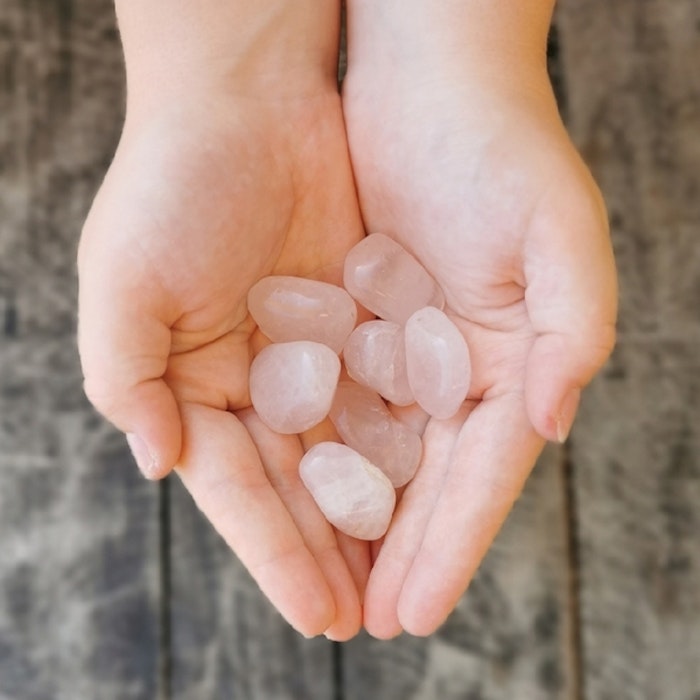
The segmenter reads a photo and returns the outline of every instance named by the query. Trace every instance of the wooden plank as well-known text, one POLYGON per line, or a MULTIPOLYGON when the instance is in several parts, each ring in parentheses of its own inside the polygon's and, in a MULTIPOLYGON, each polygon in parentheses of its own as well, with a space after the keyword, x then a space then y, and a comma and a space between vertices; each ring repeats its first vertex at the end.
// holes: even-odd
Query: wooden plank
POLYGON ((568 532, 565 517, 566 491, 561 449, 550 445, 540 460, 515 508, 486 558, 470 588, 444 626, 431 638, 421 639, 404 635, 388 642, 379 642, 364 636, 345 644, 342 651, 344 692, 342 697, 351 700, 380 697, 384 700, 511 700, 515 698, 564 700, 575 697, 575 664, 572 656, 569 606, 568 532))
POLYGON ((700 697, 700 479, 700 225, 700 77, 694 67, 700 64, 700 5, 693 0, 619 0, 562 0, 559 12, 571 128, 605 193, 610 211, 621 282, 620 340, 611 362, 586 395, 571 440, 579 527, 581 575, 582 686, 587 700, 647 699, 696 700, 700 697))
POLYGON ((576 467, 580 541, 582 621, 585 697, 597 700, 642 699, 697 700, 700 696, 700 518, 697 505, 700 501, 700 357, 697 344, 658 341, 647 343, 622 342, 604 376, 594 385, 582 407, 581 419, 572 443, 576 467))
POLYGON ((158 489, 137 476, 121 437, 96 416, 84 400, 74 338, 76 297, 75 254, 80 225, 117 141, 122 116, 123 74, 109 0, 4 0, 0 5, 0 342, 0 699, 5 700, 73 700, 77 698, 157 697, 158 685, 158 489))
POLYGON ((171 587, 170 619, 172 640, 171 677, 172 699, 188 700, 195 698, 238 698, 286 700, 333 700, 334 692, 333 644, 324 638, 306 640, 293 631, 264 597, 243 567, 201 514, 179 482, 174 479, 171 485, 171 587))

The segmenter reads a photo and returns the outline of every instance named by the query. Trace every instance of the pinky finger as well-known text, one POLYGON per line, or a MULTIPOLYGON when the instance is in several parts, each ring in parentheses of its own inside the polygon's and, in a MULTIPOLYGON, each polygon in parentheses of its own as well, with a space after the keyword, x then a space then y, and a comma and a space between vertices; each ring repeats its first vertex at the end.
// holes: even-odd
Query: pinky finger
POLYGON ((193 404, 185 404, 182 408, 183 432, 183 450, 177 472, 198 506, 246 567, 265 594, 290 624, 307 638, 321 634, 334 622, 336 614, 334 598, 322 571, 299 531, 287 508, 269 482, 257 451, 246 429, 236 417, 228 412, 193 404))

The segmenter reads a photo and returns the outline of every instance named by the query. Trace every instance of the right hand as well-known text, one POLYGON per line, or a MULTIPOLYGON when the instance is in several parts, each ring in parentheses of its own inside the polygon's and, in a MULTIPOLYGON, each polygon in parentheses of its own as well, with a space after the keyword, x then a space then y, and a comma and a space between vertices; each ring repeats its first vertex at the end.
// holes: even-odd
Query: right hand
POLYGON ((263 275, 290 274, 340 283, 344 255, 363 235, 348 156, 339 96, 330 77, 302 97, 281 99, 274 92, 258 95, 200 91, 185 101, 164 100, 155 110, 135 110, 127 119, 121 144, 85 225, 79 253, 80 291, 79 342, 87 394, 96 407, 128 436, 138 462, 147 476, 160 479, 174 467, 200 508, 240 558, 268 597, 295 628, 307 636, 325 633, 336 640, 352 637, 361 625, 361 594, 369 569, 369 545, 335 534, 301 483, 297 468, 307 436, 278 436, 263 427, 249 408, 248 371, 258 338, 246 307, 247 290, 263 275))

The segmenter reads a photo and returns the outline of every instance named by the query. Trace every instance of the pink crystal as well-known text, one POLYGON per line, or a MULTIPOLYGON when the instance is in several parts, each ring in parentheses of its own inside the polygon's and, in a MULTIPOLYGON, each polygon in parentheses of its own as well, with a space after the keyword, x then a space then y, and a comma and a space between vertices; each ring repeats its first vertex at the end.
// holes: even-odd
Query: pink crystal
POLYGON ((355 538, 374 541, 384 535, 390 523, 396 500, 395 491, 387 477, 375 466, 348 446, 332 442, 322 442, 311 448, 302 459, 299 467, 302 480, 328 521, 341 531, 355 538))
POLYGON ((404 334, 401 326, 392 322, 380 320, 364 322, 352 332, 343 349, 343 356, 348 373, 356 382, 373 389, 386 399, 396 405, 407 406, 415 401, 408 381, 405 354, 404 334))
POLYGON ((251 288, 248 295, 248 308, 253 318, 264 334, 274 342, 287 342, 299 340, 310 340, 326 344, 338 353, 355 325, 357 313, 356 305, 348 293, 340 287, 323 282, 299 277, 285 276, 270 276, 262 279, 251 288))
POLYGON ((250 370, 250 392, 252 403, 262 421, 275 431, 285 434, 299 433, 309 429, 323 420, 329 412, 340 371, 340 361, 335 352, 325 345, 308 340, 267 345, 253 360, 250 370))
POLYGON ((382 234, 376 233, 368 236, 353 247, 346 256, 344 268, 344 285, 351 295, 365 307, 379 317, 403 325, 411 314, 424 306, 433 306, 442 309, 444 305, 444 296, 439 286, 420 263, 394 240, 382 234))
POLYGON ((427 307, 414 313, 406 323, 405 334, 407 369, 409 381, 414 395, 419 405, 432 416, 441 419, 449 418, 455 414, 465 399, 469 388, 471 371, 468 347, 460 331, 442 311, 432 307, 427 307))
POLYGON ((330 412, 330 418, 343 441, 381 469, 395 487, 403 486, 413 477, 420 462, 422 451, 421 439, 405 425, 393 417, 379 395, 370 389, 353 382, 339 382, 330 412))

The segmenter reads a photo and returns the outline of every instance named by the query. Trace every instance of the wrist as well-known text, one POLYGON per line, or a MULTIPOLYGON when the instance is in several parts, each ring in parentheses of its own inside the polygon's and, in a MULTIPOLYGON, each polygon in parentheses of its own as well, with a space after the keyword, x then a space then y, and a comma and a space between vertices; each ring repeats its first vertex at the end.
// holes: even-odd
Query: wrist
POLYGON ((348 0, 348 42, 349 66, 380 65, 388 60, 393 66, 402 66, 408 71, 425 68, 434 69, 462 63, 473 71, 516 67, 519 72, 525 71, 533 73, 546 71, 546 43, 555 0, 491 0, 485 3, 474 0, 447 0, 439 2, 426 2, 422 0, 384 0, 380 4, 373 0, 348 0))
POLYGON ((193 3, 171 3, 166 0, 115 0, 126 65, 129 103, 151 103, 172 97, 176 99, 197 99, 197 94, 223 91, 253 96, 264 94, 276 95, 279 99, 309 95, 335 85, 339 28, 339 0, 300 0, 290 3, 283 0, 271 0, 265 3, 248 3, 236 0, 205 0, 193 3))

